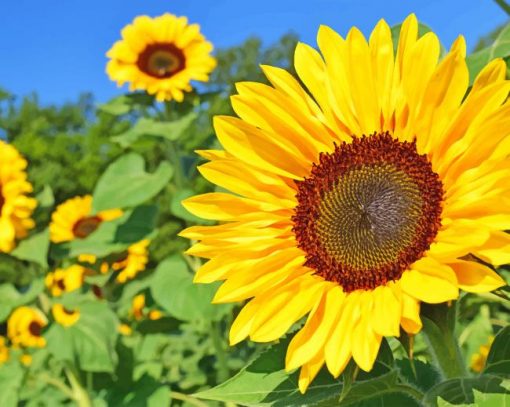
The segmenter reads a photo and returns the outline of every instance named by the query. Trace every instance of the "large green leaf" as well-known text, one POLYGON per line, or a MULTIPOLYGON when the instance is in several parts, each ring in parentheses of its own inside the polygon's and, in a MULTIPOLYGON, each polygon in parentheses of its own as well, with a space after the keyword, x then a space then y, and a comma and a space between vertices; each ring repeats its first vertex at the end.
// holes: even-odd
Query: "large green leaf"
POLYGON ((168 162, 162 162, 153 174, 145 172, 145 163, 143 157, 135 153, 129 153, 121 157, 111 164, 102 175, 97 184, 93 196, 93 208, 94 212, 115 208, 121 208, 132 207, 145 202, 156 195, 169 181, 173 172, 172 168, 168 162))
POLYGON ((115 343, 118 334, 116 328, 118 321, 116 316, 110 309, 106 303, 98 302, 83 302, 76 307, 80 312, 80 317, 76 324, 69 327, 64 327, 55 322, 45 335, 48 345, 48 349, 57 359, 68 361, 79 366, 82 370, 98 372, 113 372, 117 361, 117 355, 115 351, 115 343))
POLYGON ((117 142, 124 148, 128 147, 139 139, 140 137, 145 136, 161 137, 170 140, 175 140, 179 138, 195 120, 197 117, 196 113, 192 112, 185 115, 174 121, 168 122, 157 121, 157 120, 150 118, 141 118, 134 126, 124 133, 114 137, 113 140, 117 142))
POLYGON ((28 303, 34 300, 44 289, 44 283, 42 279, 35 279, 28 287, 24 287, 23 291, 18 290, 13 284, 4 284, 0 285, 0 321, 6 320, 12 310, 20 306, 28 303))
POLYGON ((126 114, 130 112, 134 109, 138 107, 144 106, 145 107, 152 106, 154 102, 154 97, 144 92, 138 93, 133 93, 126 95, 122 95, 114 98, 98 107, 99 110, 110 114, 114 116, 120 116, 126 114))
POLYGON ((506 388, 502 386, 503 379, 493 375, 482 375, 475 378, 459 378, 447 380, 436 385, 427 392, 423 401, 424 405, 429 406, 438 406, 438 400, 439 398, 449 403, 457 405, 464 403, 474 403, 474 390, 484 393, 507 393, 506 388))
POLYGON ((510 24, 508 24, 500 33, 495 40, 492 45, 479 51, 467 56, 466 61, 469 69, 471 85, 478 74, 488 62, 499 57, 507 59, 510 55, 510 24))
POLYGON ((151 292, 156 302, 160 305, 174 317, 185 321, 200 319, 218 320, 223 316, 226 310, 231 308, 227 305, 216 305, 210 304, 218 285, 212 284, 206 285, 193 283, 193 277, 183 259, 180 255, 173 255, 164 260, 157 268, 151 283, 151 292))
MULTIPOLYGON (((305 394, 301 394, 298 389, 298 371, 290 374, 284 370, 285 354, 290 339, 286 338, 266 351, 234 377, 214 388, 199 393, 194 396, 204 399, 231 402, 248 406, 280 406, 303 405, 318 405, 323 407, 337 405, 343 389, 343 382, 339 379, 334 379, 324 368, 313 381, 305 394)), ((392 357, 389 348, 385 342, 381 348, 377 361, 372 372, 368 373, 362 372, 342 395, 341 405, 360 405, 364 402, 384 395, 394 391, 397 380, 397 371, 392 369, 392 357)), ((394 396, 399 399, 403 397, 394 396)))
POLYGON ((484 373, 488 373, 501 375, 510 376, 510 326, 507 326, 500 331, 496 336, 491 346, 484 371, 484 373))
POLYGON ((24 372, 18 363, 7 363, 0 366, 0 406, 5 407, 14 407, 18 406, 18 392, 22 382, 24 372))
POLYGON ((170 406, 170 391, 169 387, 156 381, 152 377, 145 375, 135 382, 134 381, 127 392, 123 387, 117 388, 115 387, 109 390, 108 394, 104 397, 107 401, 107 405, 122 407, 135 407, 144 406, 151 407, 170 406))
POLYGON ((510 394, 485 394, 480 392, 476 390, 473 390, 474 398, 473 404, 452 404, 440 398, 438 400, 438 407, 510 407, 510 394))
POLYGON ((50 241, 49 238, 49 232, 47 228, 45 230, 37 234, 35 234, 21 241, 17 247, 11 252, 11 255, 19 259, 33 262, 45 268, 48 266, 47 262, 47 258, 50 241))
POLYGON ((80 254, 91 254, 100 257, 104 257, 110 254, 123 251, 130 245, 146 238, 149 238, 154 231, 157 213, 157 207, 148 205, 146 206, 139 206, 129 211, 125 212, 123 216, 110 222, 103 222, 95 232, 91 233, 86 239, 78 239, 73 241, 67 245, 68 251, 67 255, 71 257, 76 257, 80 254))

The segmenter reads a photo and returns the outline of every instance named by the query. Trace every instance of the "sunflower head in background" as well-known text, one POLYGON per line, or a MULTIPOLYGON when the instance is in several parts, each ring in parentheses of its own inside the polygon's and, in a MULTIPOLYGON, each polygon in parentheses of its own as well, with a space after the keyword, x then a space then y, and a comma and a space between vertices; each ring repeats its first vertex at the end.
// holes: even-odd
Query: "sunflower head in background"
POLYGON ((27 175, 25 170, 27 166, 27 162, 14 147, 0 140, 0 252, 10 252, 15 246, 16 239, 22 238, 27 235, 27 231, 35 226, 31 216, 36 206, 36 200, 27 196, 33 190, 32 186, 27 180, 27 175))
POLYGON ((84 280, 84 276, 89 270, 80 265, 72 265, 64 269, 59 268, 54 271, 47 274, 45 278, 45 284, 52 296, 57 297, 65 293, 74 291, 82 287, 84 280))
POLYGON ((324 25, 318 30, 319 51, 302 43, 295 50, 295 67, 299 80, 281 68, 262 67, 271 85, 248 82, 237 84, 238 94, 231 99, 237 117, 215 117, 214 127, 224 150, 201 151, 201 155, 210 161, 199 168, 204 178, 233 193, 214 192, 186 199, 183 204, 194 215, 222 222, 218 225, 189 227, 180 235, 198 241, 187 253, 209 259, 195 275, 195 283, 223 281, 214 298, 215 303, 249 300, 230 328, 231 345, 246 339, 269 343, 283 336, 295 322, 307 316, 304 326, 295 334, 287 349, 286 370, 300 368, 299 387, 303 393, 324 364, 335 378, 340 375, 351 358, 365 371, 371 371, 383 337, 399 336, 401 329, 412 335, 421 331, 420 303, 436 304, 458 299, 460 289, 470 292, 488 292, 506 284, 490 266, 510 263, 510 213, 510 167, 508 157, 510 142, 510 82, 505 79, 506 65, 500 58, 491 62, 479 73, 468 95, 469 79, 464 38, 459 37, 440 61, 440 42, 432 31, 418 38, 418 19, 411 14, 402 25, 395 55, 390 26, 381 19, 367 41, 356 27, 344 38, 324 25))
POLYGON ((0 365, 4 363, 9 360, 9 349, 6 342, 7 342, 5 337, 4 336, 0 336, 0 365))
POLYGON ((40 310, 32 307, 24 306, 14 309, 7 322, 7 334, 9 338, 14 346, 31 347, 43 347, 46 345, 46 341, 44 337, 42 337, 42 330, 47 324, 47 318, 40 310))
POLYGON ((106 70, 111 80, 116 81, 119 87, 128 81, 131 90, 144 90, 155 96, 158 101, 173 100, 182 101, 184 96, 183 92, 192 90, 190 81, 195 80, 204 82, 208 81, 208 75, 216 65, 216 61, 210 54, 213 49, 212 44, 206 40, 200 32, 200 26, 196 24, 188 24, 187 17, 178 17, 168 13, 158 17, 139 16, 122 30, 122 40, 116 42, 107 53, 109 60, 106 70))
POLYGON ((78 196, 70 199, 60 204, 52 214, 50 226, 50 240, 55 243, 60 243, 85 238, 97 229, 102 222, 112 220, 122 216, 123 212, 119 209, 113 209, 99 212, 96 214, 92 214, 92 196, 87 195, 82 197, 78 196))
POLYGON ((65 327, 69 327, 74 325, 80 318, 80 311, 77 309, 72 310, 65 307, 61 304, 54 304, 51 309, 53 317, 57 323, 65 327))

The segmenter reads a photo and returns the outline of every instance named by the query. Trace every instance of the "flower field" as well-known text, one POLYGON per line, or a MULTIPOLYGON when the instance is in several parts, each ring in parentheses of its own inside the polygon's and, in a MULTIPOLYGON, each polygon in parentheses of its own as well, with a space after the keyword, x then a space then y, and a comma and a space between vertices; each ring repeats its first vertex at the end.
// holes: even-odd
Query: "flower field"
POLYGON ((317 27, 317 44, 304 44, 292 33, 265 47, 254 37, 235 47, 216 49, 197 22, 168 13, 156 17, 138 16, 124 26, 106 54, 105 75, 125 92, 105 103, 95 104, 91 95, 82 95, 77 102, 46 107, 35 96, 22 98, 0 90, 0 406, 131 406, 318 406, 502 406, 510 403, 510 64, 510 24, 497 27, 474 48, 461 36, 447 45, 414 13, 392 27, 382 18, 365 36, 355 25, 341 34, 326 26, 317 27))

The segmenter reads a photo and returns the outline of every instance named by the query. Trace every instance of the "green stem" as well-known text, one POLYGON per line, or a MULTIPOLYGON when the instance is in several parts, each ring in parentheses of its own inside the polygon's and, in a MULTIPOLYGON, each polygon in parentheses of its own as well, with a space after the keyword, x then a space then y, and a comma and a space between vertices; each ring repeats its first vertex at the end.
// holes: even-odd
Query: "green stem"
POLYGON ((173 141, 169 140, 166 143, 168 153, 168 157, 174 166, 174 176, 175 184, 178 190, 181 190, 185 185, 185 178, 179 153, 177 144, 173 141))
POLYGON ((431 305, 423 304, 423 329, 429 348, 431 354, 445 379, 467 376, 467 372, 463 358, 454 333, 456 314, 456 305, 449 306, 445 304, 431 305))
POLYGON ((395 385, 394 389, 399 392, 406 394, 418 401, 422 401, 424 397, 424 393, 422 392, 416 388, 409 385, 400 383, 395 385))
POLYGON ((494 0, 502 9, 507 15, 510 15, 510 5, 505 2, 507 1, 503 0, 494 0))
POLYGON ((208 404, 205 403, 191 396, 187 395, 186 394, 174 391, 171 391, 171 397, 172 399, 184 401, 189 404, 198 407, 208 407, 208 404))
POLYGON ((215 350, 218 364, 217 379, 219 383, 223 383, 225 381, 229 378, 230 372, 228 366, 227 352, 224 347, 223 342, 221 335, 221 329, 219 323, 212 321, 211 326, 210 332, 213 343, 215 350))
POLYGON ((58 389, 64 394, 71 399, 74 399, 74 394, 71 388, 70 388, 64 383, 58 379, 50 376, 48 374, 44 373, 36 377, 40 380, 58 389))
POLYGON ((65 372, 68 379, 72 387, 73 394, 73 398, 76 402, 79 407, 92 407, 92 403, 89 396, 87 392, 81 383, 76 372, 73 367, 69 366, 65 368, 65 372))

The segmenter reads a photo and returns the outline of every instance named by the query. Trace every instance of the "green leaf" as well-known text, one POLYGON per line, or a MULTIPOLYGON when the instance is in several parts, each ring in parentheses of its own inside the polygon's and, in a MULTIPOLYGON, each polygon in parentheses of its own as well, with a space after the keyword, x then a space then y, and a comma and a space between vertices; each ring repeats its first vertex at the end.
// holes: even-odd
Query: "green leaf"
MULTIPOLYGON (((334 379, 324 368, 313 381, 304 396, 298 391, 298 372, 289 374, 284 369, 286 351, 289 341, 288 337, 270 348, 235 376, 227 381, 214 388, 200 392, 194 396, 204 399, 238 403, 242 405, 273 406, 309 405, 329 406, 337 405, 344 384, 338 379, 334 379)), ((341 401, 341 405, 359 405, 365 401, 392 391, 397 381, 397 371, 391 369, 392 357, 387 352, 387 345, 383 345, 372 372, 368 373, 360 373, 347 394, 341 401)))
POLYGON ((146 238, 150 238, 154 230, 157 214, 157 206, 148 205, 146 206, 139 206, 130 211, 126 211, 122 217, 109 222, 103 222, 96 231, 90 234, 87 238, 74 240, 66 246, 68 250, 67 256, 72 257, 76 257, 81 254, 88 254, 95 255, 99 257, 105 257, 110 254, 124 251, 130 245, 146 238))
POLYGON ((110 310, 107 303, 94 302, 82 302, 77 308, 80 312, 80 317, 76 324, 66 328, 55 322, 46 334, 48 350, 58 359, 68 361, 79 366, 83 370, 97 372, 113 372, 117 361, 117 355, 115 351, 115 346, 117 335, 116 327, 118 323, 117 316, 110 310))
POLYGON ((210 284, 206 285, 193 283, 193 277, 183 259, 180 255, 172 255, 159 264, 154 274, 151 284, 151 293, 156 302, 164 308, 171 315, 181 320, 187 321, 200 319, 219 320, 230 307, 229 305, 212 305, 211 301, 217 288, 217 284, 210 284))
POLYGON ((441 378, 439 373, 432 364, 423 362, 416 359, 413 360, 412 365, 409 359, 401 359, 396 361, 396 364, 399 369, 399 373, 404 380, 420 389, 424 391, 428 390, 441 381, 441 378))
POLYGON ((500 330, 496 336, 491 346, 487 359, 484 371, 484 373, 489 373, 493 374, 510 376, 510 326, 507 326, 500 330))
POLYGON ((50 242, 49 237, 49 230, 46 229, 38 234, 35 234, 21 241, 15 249, 11 253, 11 255, 19 259, 33 262, 38 264, 44 268, 48 267, 47 256, 50 242))
POLYGON ((456 405, 463 403, 474 403, 474 391, 478 390, 483 393, 507 393, 506 388, 501 386, 503 379, 499 377, 491 375, 482 375, 476 378, 461 378, 451 379, 438 384, 429 390, 425 395, 422 403, 427 406, 439 406, 438 398, 456 405))
POLYGON ((152 105, 154 101, 153 97, 145 93, 131 93, 133 94, 119 96, 112 99, 106 103, 99 106, 98 109, 103 112, 105 112, 114 116, 120 116, 128 113, 134 109, 143 106, 147 107, 152 105))
POLYGON ((0 285, 0 321, 6 320, 12 310, 22 305, 32 302, 44 289, 44 283, 42 279, 35 279, 28 287, 24 287, 23 291, 18 290, 13 284, 6 284, 0 285))
POLYGON ((132 128, 121 134, 114 137, 113 140, 119 143, 124 148, 128 147, 135 142, 141 137, 145 136, 160 137, 170 140, 175 140, 181 137, 181 136, 196 119, 197 117, 196 113, 191 112, 174 121, 168 122, 157 121, 157 120, 150 118, 141 118, 132 128))
POLYGON ((0 366, 0 406, 5 407, 14 407, 18 406, 18 393, 21 386, 24 370, 16 363, 5 363, 0 366))
POLYGON ((154 173, 150 174, 145 171, 145 166, 144 159, 139 154, 133 153, 129 153, 119 158, 108 167, 99 180, 96 186, 93 196, 93 210, 96 212, 114 208, 121 208, 132 207, 142 203, 155 196, 169 181, 173 172, 172 168, 168 162, 162 162, 154 173))
POLYGON ((122 388, 113 388, 106 397, 108 402, 107 405, 122 407, 132 407, 145 406, 149 407, 170 406, 170 391, 169 387, 158 382, 153 378, 147 375, 134 382, 128 391, 122 388))
POLYGON ((466 61, 469 69, 470 79, 470 84, 472 84, 478 74, 483 68, 486 65, 492 60, 499 57, 504 58, 510 57, 510 23, 505 27, 504 27, 491 46, 488 47, 467 56, 466 61))
POLYGON ((55 201, 53 192, 51 186, 47 185, 45 185, 42 191, 37 194, 36 199, 38 204, 37 208, 48 208, 53 206, 55 201))

